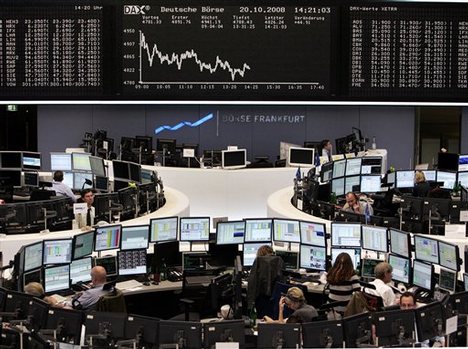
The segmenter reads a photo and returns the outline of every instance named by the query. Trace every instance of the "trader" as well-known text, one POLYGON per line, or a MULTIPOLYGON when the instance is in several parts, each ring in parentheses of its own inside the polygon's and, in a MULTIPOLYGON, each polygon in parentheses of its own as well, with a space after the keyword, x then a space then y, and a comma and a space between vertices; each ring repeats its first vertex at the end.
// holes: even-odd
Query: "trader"
POLYGON ((360 214, 373 215, 373 209, 370 203, 366 202, 360 201, 358 195, 353 192, 348 192, 346 195, 346 203, 343 207, 342 210, 347 212, 351 212, 360 214))
POLYGON ((81 196, 80 201, 87 204, 86 213, 79 213, 74 216, 78 224, 78 227, 84 229, 90 229, 93 224, 94 226, 95 209, 92 205, 94 202, 94 194, 92 190, 88 188, 81 191, 81 196))
POLYGON ((302 323, 311 322, 314 318, 318 316, 318 312, 313 306, 306 304, 304 295, 301 289, 297 287, 292 287, 288 289, 287 294, 280 299, 279 304, 279 315, 278 320, 274 320, 266 315, 263 319, 267 323, 280 323, 293 322, 302 323), (286 306, 294 311, 289 318, 285 319, 284 316, 284 307, 286 306))
POLYGON ((56 193, 58 195, 66 196, 70 198, 73 202, 76 202, 76 198, 73 192, 69 186, 67 184, 63 183, 64 177, 64 173, 61 171, 55 171, 53 177, 52 188, 56 193))
POLYGON ((375 274, 375 280, 369 283, 372 284, 377 288, 375 290, 371 289, 365 291, 376 295, 381 297, 383 301, 383 306, 387 307, 395 304, 395 300, 396 298, 392 288, 388 285, 386 285, 392 281, 392 275, 393 267, 389 263, 385 262, 379 262, 376 266, 374 270, 375 274))
POLYGON ((92 268, 90 273, 91 277, 91 283, 92 287, 84 292, 80 293, 73 297, 72 304, 74 308, 85 310, 93 309, 100 298, 110 292, 108 290, 104 290, 104 286, 107 280, 106 278, 107 276, 105 268, 101 266, 96 266, 92 268))
POLYGON ((330 161, 332 161, 332 144, 330 140, 329 139, 325 139, 323 140, 322 140, 320 145, 322 153, 321 155, 322 157, 327 159, 328 163, 330 161))

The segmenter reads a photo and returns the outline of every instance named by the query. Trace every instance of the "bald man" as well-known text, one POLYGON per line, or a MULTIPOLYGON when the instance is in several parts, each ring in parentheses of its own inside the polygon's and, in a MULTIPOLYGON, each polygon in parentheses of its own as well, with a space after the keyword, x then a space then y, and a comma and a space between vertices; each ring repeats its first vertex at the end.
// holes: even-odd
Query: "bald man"
POLYGON ((106 279, 107 276, 105 268, 101 266, 96 266, 92 268, 90 273, 92 286, 90 289, 83 292, 75 297, 73 298, 78 301, 81 306, 81 309, 86 310, 93 309, 96 304, 101 296, 105 295, 110 291, 102 289, 107 280, 106 279))

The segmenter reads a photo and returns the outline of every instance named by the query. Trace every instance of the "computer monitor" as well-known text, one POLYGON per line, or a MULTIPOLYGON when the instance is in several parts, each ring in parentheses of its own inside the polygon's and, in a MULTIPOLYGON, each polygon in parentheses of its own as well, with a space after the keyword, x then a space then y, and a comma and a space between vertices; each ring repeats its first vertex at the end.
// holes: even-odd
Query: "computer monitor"
POLYGON ((134 275, 142 275, 147 273, 146 260, 146 248, 144 249, 138 249, 118 251, 118 272, 119 276, 134 275))
POLYGON ((386 183, 390 185, 394 185, 396 181, 396 172, 391 172, 387 174, 387 178, 386 183))
POLYGON ((465 187, 468 187, 468 171, 463 171, 465 172, 458 172, 458 176, 457 178, 461 185, 465 187))
POLYGON ((106 172, 105 168, 104 159, 100 157, 93 156, 89 156, 89 160, 92 173, 96 176, 105 177, 106 177, 106 172))
POLYGON ((356 191, 360 191, 360 176, 348 176, 350 177, 345 177, 345 187, 344 192, 346 193, 356 191))
POLYGON ((364 278, 375 278, 375 266, 381 262, 383 261, 379 259, 375 259, 365 258, 362 261, 361 276, 364 278))
POLYGON ((459 292, 454 294, 450 296, 450 303, 452 310, 458 314, 468 314, 468 290, 465 289, 465 291, 459 292))
POLYGON ((56 330, 57 340, 59 342, 74 344, 79 345, 81 340, 82 326, 84 314, 82 311, 76 310, 53 307, 50 307, 48 313, 47 322, 45 328, 47 329, 56 330))
POLYGON ((387 228, 383 227, 364 225, 362 225, 362 248, 366 250, 370 250, 378 252, 387 253, 388 251, 388 245, 387 228))
POLYGON ((419 260, 426 261, 432 263, 439 264, 439 255, 438 240, 432 239, 426 236, 420 235, 414 235, 415 258, 419 260))
POLYGON ((63 171, 71 171, 72 169, 72 155, 69 153, 56 153, 52 152, 50 154, 51 170, 54 171, 60 170, 63 171))
POLYGON ((395 255, 390 254, 388 257, 388 262, 393 268, 392 279, 406 284, 411 284, 411 262, 409 258, 405 258, 395 255))
POLYGON ((70 263, 72 258, 72 247, 73 239, 57 239, 53 240, 43 240, 43 265, 70 263))
POLYGON ((436 181, 437 175, 437 171, 435 170, 422 170, 423 173, 425 177, 426 181, 436 181))
POLYGON ((130 162, 129 165, 129 171, 130 177, 129 179, 135 182, 140 183, 141 183, 141 165, 134 163, 130 162))
POLYGON ((366 156, 362 158, 361 169, 361 174, 381 174, 382 172, 382 157, 376 157, 366 156))
POLYGON ((439 276, 439 288, 453 294, 456 290, 457 278, 457 272, 452 270, 441 268, 440 267, 439 276))
POLYGON ((74 173, 72 172, 65 172, 64 170, 63 175, 63 179, 62 183, 70 187, 70 188, 74 188, 75 183, 74 178, 74 173))
POLYGON ((92 257, 83 257, 85 258, 73 260, 70 264, 70 274, 71 284, 75 284, 79 282, 87 282, 91 281, 91 277, 90 273, 92 268, 92 257))
POLYGON ((75 235, 73 238, 73 259, 79 259, 85 256, 89 255, 93 253, 94 245, 94 235, 95 235, 94 231, 91 231, 75 235))
POLYGON ((396 185, 395 187, 400 189, 409 188, 413 188, 414 186, 414 171, 412 170, 401 170, 396 172, 396 185))
POLYGON ((458 160, 458 171, 468 171, 468 155, 466 154, 460 154, 458 160))
POLYGON ((35 269, 25 272, 22 273, 22 279, 21 290, 25 291, 24 290, 24 288, 28 283, 33 282, 37 282, 41 284, 42 284, 42 276, 43 272, 42 268, 37 268, 39 269, 35 269))
POLYGON ((39 176, 37 172, 24 172, 23 175, 24 180, 23 182, 24 186, 31 187, 38 187, 39 183, 39 176))
POLYGON ((318 246, 307 245, 302 243, 300 246, 300 268, 310 269, 314 270, 325 271, 327 266, 326 247, 318 246))
POLYGON ((23 258, 23 266, 22 270, 25 272, 41 267, 43 263, 43 242, 41 241, 25 246, 24 245, 23 258))
POLYGON ((217 245, 237 244, 241 244, 244 242, 245 228, 245 221, 230 221, 226 222, 218 222, 216 229, 216 241, 217 245))
POLYGON ((204 348, 212 348, 218 343, 228 342, 233 343, 239 343, 239 348, 243 348, 245 344, 245 334, 244 329, 245 325, 243 320, 224 320, 226 321, 213 322, 204 324, 204 348))
POLYGON ((98 252, 107 250, 116 249, 120 248, 122 226, 119 224, 114 225, 109 225, 96 228, 95 233, 95 248, 94 250, 98 252))
POLYGON ((125 334, 125 338, 130 339, 140 339, 140 344, 146 347, 150 348, 154 345, 158 345, 159 323, 160 320, 156 318, 132 314, 129 314, 126 319, 125 334))
POLYGON ((202 241, 209 241, 210 225, 210 217, 180 217, 180 241, 189 241, 193 242, 202 241))
POLYGON ((260 243, 244 243, 243 248, 243 265, 246 267, 250 267, 253 265, 254 261, 257 256, 257 252, 260 247, 266 245, 271 246, 271 244, 269 243, 262 242, 260 243))
POLYGON ((16 312, 18 313, 17 319, 26 319, 29 312, 29 306, 34 296, 23 293, 17 292, 11 290, 7 290, 6 295, 4 311, 13 313, 16 312))
POLYGON ((130 174, 129 163, 124 161, 120 161, 114 160, 112 162, 113 172, 114 178, 126 179, 130 179, 130 174))
POLYGON ((325 247, 326 245, 326 227, 324 223, 317 223, 306 221, 300 221, 301 242, 307 244, 325 247))
POLYGON ((68 290, 70 287, 70 264, 64 264, 66 265, 61 265, 49 267, 44 268, 44 290, 46 294, 49 294, 61 291, 68 290))
POLYGON ((408 341, 413 339, 413 334, 415 330, 415 313, 411 310, 399 310, 392 310, 374 313, 373 315, 373 319, 375 327, 375 334, 378 340, 378 347, 384 347, 401 346, 404 340, 408 341))
POLYGON ((413 285, 429 290, 432 290, 433 286, 433 265, 429 264, 417 260, 413 260, 413 285))
POLYGON ((347 159, 347 161, 345 175, 346 176, 360 175, 361 173, 361 168, 362 158, 350 158, 352 159, 347 159))
POLYGON ((126 319, 127 315, 126 313, 112 312, 95 312, 86 315, 85 320, 85 337, 92 335, 100 335, 105 334, 107 338, 105 339, 108 341, 116 341, 120 339, 124 338, 126 319))
POLYGON ((458 170, 459 160, 459 155, 455 153, 441 152, 438 153, 438 158, 437 169, 439 170, 456 171, 458 170))
POLYGON ((333 162, 333 178, 337 178, 342 177, 345 175, 346 163, 346 159, 341 159, 343 160, 338 160, 333 162))
POLYGON ((315 164, 315 149, 311 148, 294 147, 290 147, 288 150, 287 162, 288 166, 297 167, 313 167, 315 164))
POLYGON ((74 172, 73 176, 74 178, 73 184, 73 188, 76 190, 88 189, 93 188, 93 177, 92 173, 78 172, 74 172))
POLYGON ((21 169, 22 167, 22 154, 21 152, 11 151, 1 151, 0 154, 0 168, 7 169, 21 169))
MULTIPOLYGON (((48 316, 49 304, 43 300, 37 298, 33 298, 30 302, 28 321, 30 323, 25 324, 28 329, 33 333, 37 333, 40 329, 44 327, 48 316)), ((29 345, 28 348, 31 348, 29 345)))
POLYGON ((431 339, 437 336, 441 336, 445 334, 445 321, 444 310, 440 302, 434 302, 414 310, 416 319, 417 337, 419 342, 431 339))
POLYGON ((246 167, 247 158, 246 149, 237 149, 235 150, 223 150, 221 153, 222 168, 227 169, 237 169, 246 167))
POLYGON ((411 237, 409 233, 393 228, 389 228, 390 246, 390 253, 395 254, 408 258, 412 257, 411 256, 411 240, 410 242, 411 237))
POLYGON ((345 178, 343 177, 339 178, 334 178, 332 181, 332 192, 334 192, 337 196, 341 196, 345 194, 345 178))
POLYGON ((321 182, 329 182, 333 177, 333 169, 334 163, 331 161, 326 163, 321 166, 321 170, 320 174, 321 178, 321 182))
POLYGON ((14 187, 18 188, 22 187, 23 183, 22 182, 22 173, 20 169, 17 170, 13 169, 0 169, 0 187, 14 187))
POLYGON ((154 218, 150 220, 150 242, 156 242, 177 241, 178 223, 178 217, 166 217, 162 218, 154 218))
POLYGON ((373 193, 380 192, 381 190, 381 176, 379 175, 361 175, 360 190, 361 192, 366 193, 373 193))
POLYGON ((350 348, 356 348, 361 347, 362 344, 370 343, 372 336, 372 317, 371 313, 367 312, 365 313, 351 316, 344 318, 343 323, 344 329, 345 347, 350 348))
POLYGON ((40 170, 41 168, 41 153, 37 152, 23 152, 22 157, 22 167, 23 169, 27 169, 40 170))
POLYGON ((117 275, 117 269, 118 271, 117 264, 117 256, 105 256, 103 257, 98 257, 94 259, 94 266, 103 266, 106 271, 106 273, 108 277, 117 275))
POLYGON ((273 219, 273 240, 278 241, 292 243, 300 243, 301 239, 300 228, 300 224, 298 220, 284 219, 273 219))
POLYGON ((444 183, 441 188, 445 189, 452 190, 457 182, 457 173, 455 172, 451 172, 438 170, 437 173, 436 181, 438 182, 442 182, 444 183))
POLYGON ((361 249, 359 248, 336 248, 332 247, 331 250, 331 255, 332 265, 334 264, 336 259, 340 253, 347 253, 350 257, 353 263, 353 266, 356 271, 360 266, 361 264, 361 249))
POLYGON ((261 242, 259 241, 267 242, 271 242, 272 226, 272 219, 245 219, 245 233, 244 242, 261 242))
POLYGON ((306 323, 302 323, 302 334, 303 340, 302 347, 307 348, 343 348, 343 343, 344 339, 343 334, 343 326, 341 320, 332 320, 328 321, 321 321, 306 323))
POLYGON ((176 139, 169 139, 157 138, 156 143, 156 150, 160 152, 162 152, 167 156, 169 156, 175 154, 176 150, 176 139))
POLYGON ((198 322, 182 321, 177 321, 161 320, 159 326, 159 345, 167 344, 178 345, 178 348, 191 349, 198 349, 203 347, 202 340, 202 323, 198 322))
POLYGON ((460 269, 460 259, 459 248, 457 245, 451 244, 441 241, 438 242, 439 250, 439 257, 440 265, 447 268, 457 271, 461 270, 460 269))
POLYGON ((283 324, 273 323, 274 324, 259 323, 258 328, 257 349, 278 348, 298 348, 301 342, 300 329, 300 324, 287 323, 283 324))
POLYGON ((137 225, 135 226, 123 226, 121 236, 121 250, 140 249, 147 249, 149 244, 149 225, 137 225))
POLYGON ((331 222, 331 245, 335 247, 354 247, 352 246, 361 247, 361 224, 355 223, 331 222))
POLYGON ((91 171, 91 167, 89 158, 90 154, 88 153, 72 153, 72 167, 74 171, 91 171))
POLYGON ((299 267, 299 257, 300 253, 291 251, 283 250, 275 250, 275 255, 280 256, 284 263, 284 269, 293 270, 297 270, 299 267))

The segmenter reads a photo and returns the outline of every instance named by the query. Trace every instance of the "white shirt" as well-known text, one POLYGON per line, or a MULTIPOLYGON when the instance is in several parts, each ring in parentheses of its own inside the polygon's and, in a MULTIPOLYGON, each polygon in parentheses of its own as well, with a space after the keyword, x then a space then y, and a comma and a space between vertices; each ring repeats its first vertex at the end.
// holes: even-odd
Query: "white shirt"
POLYGON ((384 307, 394 305, 396 297, 391 287, 386 284, 380 279, 376 279, 369 283, 372 284, 376 287, 376 290, 370 289, 366 289, 366 292, 382 297, 384 307))
MULTIPOLYGON (((87 208, 86 210, 82 215, 81 213, 75 214, 75 218, 77 222, 79 228, 83 228, 83 227, 87 226, 87 208)), ((91 217, 91 225, 94 225, 95 215, 95 209, 92 205, 90 208, 91 209, 90 213, 91 217)))
POLYGON ((67 185, 62 182, 53 181, 52 184, 52 190, 54 190, 55 191, 57 195, 67 196, 68 197, 74 202, 76 202, 76 198, 72 190, 67 185))

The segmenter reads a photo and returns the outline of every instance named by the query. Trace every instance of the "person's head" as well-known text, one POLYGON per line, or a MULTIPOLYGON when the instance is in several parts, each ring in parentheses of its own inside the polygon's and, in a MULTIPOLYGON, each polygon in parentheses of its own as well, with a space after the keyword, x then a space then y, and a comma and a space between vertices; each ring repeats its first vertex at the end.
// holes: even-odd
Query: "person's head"
POLYGON ((359 202, 359 199, 357 195, 353 192, 348 192, 346 195, 346 203, 347 203, 349 207, 353 207, 355 205, 359 202))
POLYGON ((94 201, 94 194, 92 190, 93 189, 86 188, 88 189, 83 189, 81 192, 81 198, 82 202, 87 203, 88 206, 92 206, 92 205, 94 201))
POLYGON ((392 274, 393 268, 389 263, 385 262, 381 262, 376 265, 374 270, 376 278, 381 280, 386 283, 390 282, 392 279, 392 274))
POLYGON ((415 176, 415 183, 421 183, 426 182, 426 179, 424 173, 421 171, 416 171, 415 176))
POLYGON ((321 141, 321 148, 330 151, 332 150, 332 144, 330 140, 329 139, 325 139, 321 141))
POLYGON ((414 309, 416 306, 416 302, 414 294, 410 292, 405 292, 401 295, 400 300, 400 309, 404 310, 409 309, 414 309))
POLYGON ((107 280, 106 278, 107 276, 105 268, 101 266, 96 266, 92 268, 90 273, 91 277, 91 281, 94 286, 99 285, 105 284, 107 280))
POLYGON ((293 287, 289 288, 284 298, 285 304, 290 308, 294 310, 300 308, 305 302, 305 298, 304 294, 300 288, 296 287, 293 287))
POLYGON ((257 257, 273 255, 274 253, 274 252, 271 246, 267 245, 262 245, 257 251, 257 257))
POLYGON ((55 171, 53 176, 53 180, 57 182, 62 182, 64 178, 64 176, 63 171, 55 171))
POLYGON ((29 295, 42 299, 45 297, 45 292, 42 285, 40 283, 36 282, 31 282, 24 286, 24 292, 29 295))
POLYGON ((331 284, 336 284, 345 281, 349 280, 354 274, 354 266, 351 259, 350 254, 343 252, 337 256, 333 265, 327 275, 327 281, 331 284))

